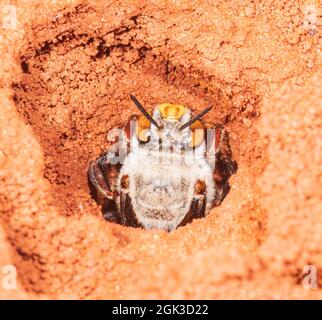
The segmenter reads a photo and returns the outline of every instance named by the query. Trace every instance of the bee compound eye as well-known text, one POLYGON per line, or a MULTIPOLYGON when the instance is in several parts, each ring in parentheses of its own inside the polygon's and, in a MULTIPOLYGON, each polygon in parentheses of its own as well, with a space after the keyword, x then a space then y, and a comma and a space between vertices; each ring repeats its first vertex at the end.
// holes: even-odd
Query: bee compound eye
POLYGON ((137 137, 139 141, 144 143, 149 141, 150 139, 150 131, 151 123, 143 116, 142 116, 137 120, 136 124, 136 128, 135 132, 137 137))
POLYGON ((190 127, 191 135, 191 139, 189 145, 191 148, 195 148, 201 145, 205 138, 205 130, 204 125, 200 122, 202 121, 195 121, 190 127))

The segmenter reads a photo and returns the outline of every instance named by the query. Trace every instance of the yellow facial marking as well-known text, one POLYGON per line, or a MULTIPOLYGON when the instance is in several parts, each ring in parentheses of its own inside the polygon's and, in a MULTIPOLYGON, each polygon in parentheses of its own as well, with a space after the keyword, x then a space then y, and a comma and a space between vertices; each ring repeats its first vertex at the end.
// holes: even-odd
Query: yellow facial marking
POLYGON ((172 121, 179 121, 186 111, 186 107, 182 105, 172 104, 168 103, 164 103, 160 105, 159 106, 159 110, 163 119, 169 120, 172 121))

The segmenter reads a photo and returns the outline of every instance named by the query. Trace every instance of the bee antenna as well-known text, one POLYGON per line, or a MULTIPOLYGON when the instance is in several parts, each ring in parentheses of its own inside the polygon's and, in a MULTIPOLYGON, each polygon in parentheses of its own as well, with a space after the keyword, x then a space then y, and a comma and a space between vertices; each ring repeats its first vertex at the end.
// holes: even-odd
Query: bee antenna
POLYGON ((200 119, 213 108, 212 107, 211 105, 210 107, 208 107, 202 111, 194 117, 180 127, 179 130, 182 130, 189 126, 195 122, 200 119))
POLYGON ((135 103, 135 104, 138 108, 149 121, 155 126, 159 129, 161 129, 160 125, 155 121, 152 117, 145 109, 137 99, 131 94, 130 95, 131 100, 135 103))

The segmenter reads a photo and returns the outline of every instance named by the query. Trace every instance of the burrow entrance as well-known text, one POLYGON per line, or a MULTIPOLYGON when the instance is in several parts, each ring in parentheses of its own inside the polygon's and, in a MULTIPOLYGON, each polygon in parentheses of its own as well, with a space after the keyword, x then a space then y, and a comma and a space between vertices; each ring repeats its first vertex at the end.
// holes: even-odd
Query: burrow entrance
MULTIPOLYGON (((91 197, 87 177, 88 162, 99 156, 108 146, 106 135, 111 128, 121 128, 132 113, 138 112, 129 98, 130 92, 138 97, 149 111, 159 102, 182 103, 197 112, 210 105, 215 106, 205 118, 206 123, 222 123, 229 132, 232 151, 239 168, 235 178, 237 187, 245 187, 245 199, 255 190, 252 186, 254 181, 264 168, 257 132, 254 126, 259 116, 259 98, 251 88, 241 88, 204 73, 186 63, 178 64, 173 63, 167 52, 168 39, 164 40, 163 47, 152 47, 145 39, 144 35, 147 18, 140 15, 136 15, 125 19, 120 26, 110 31, 99 35, 95 32, 78 32, 72 23, 72 16, 66 16, 62 18, 64 22, 64 32, 58 20, 49 27, 53 31, 40 44, 36 33, 21 54, 21 76, 13 83, 14 97, 18 112, 22 115, 26 123, 32 127, 43 149, 45 161, 44 177, 49 181, 52 191, 50 199, 63 215, 101 214, 101 209, 91 197), (71 27, 66 29, 68 22, 71 27)), ((80 20, 86 11, 75 13, 80 20)), ((38 29, 43 30, 50 26, 43 26, 38 29)), ((263 225, 264 221, 256 221, 263 225)))

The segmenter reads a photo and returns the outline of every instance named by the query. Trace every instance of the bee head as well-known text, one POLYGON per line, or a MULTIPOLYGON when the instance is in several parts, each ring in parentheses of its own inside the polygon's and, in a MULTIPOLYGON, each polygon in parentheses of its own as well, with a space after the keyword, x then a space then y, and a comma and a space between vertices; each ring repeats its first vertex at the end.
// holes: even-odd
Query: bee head
POLYGON ((205 130, 204 126, 200 120, 203 115, 210 111, 211 107, 207 108, 197 115, 191 118, 191 111, 186 107, 179 104, 163 103, 157 106, 156 107, 153 112, 153 116, 148 113, 138 101, 135 97, 131 95, 131 98, 143 114, 143 116, 139 117, 136 127, 136 135, 139 141, 143 143, 150 141, 150 137, 153 136, 160 140, 175 143, 180 146, 186 145, 191 148, 194 148, 200 145, 205 139, 205 130))

